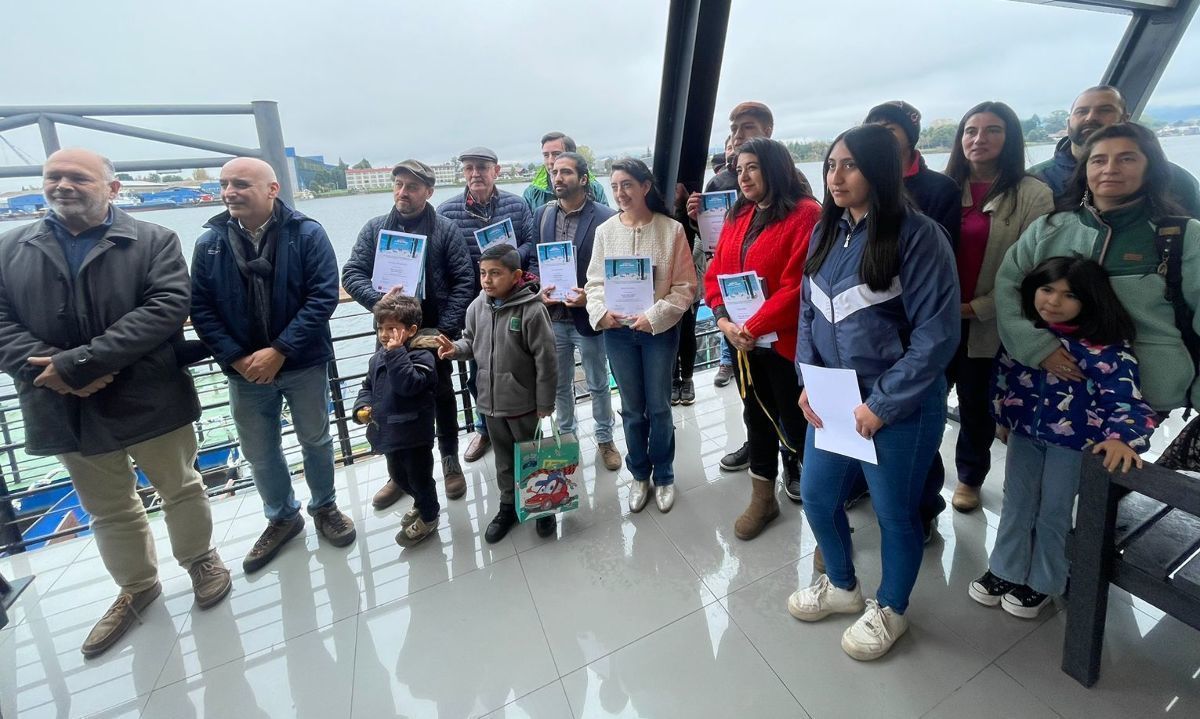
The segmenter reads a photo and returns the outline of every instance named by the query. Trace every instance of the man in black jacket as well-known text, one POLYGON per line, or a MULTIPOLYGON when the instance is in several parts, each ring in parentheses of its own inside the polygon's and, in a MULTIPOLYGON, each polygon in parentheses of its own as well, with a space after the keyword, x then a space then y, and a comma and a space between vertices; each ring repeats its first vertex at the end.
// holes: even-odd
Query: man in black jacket
POLYGON ((118 598, 89 634, 81 649, 86 658, 97 656, 118 642, 161 591, 154 541, 130 460, 131 456, 161 498, 173 555, 191 578, 197 604, 204 609, 220 602, 230 591, 229 574, 211 544, 212 520, 204 485, 193 465, 198 446, 192 425, 201 411, 191 376, 179 364, 174 347, 182 344, 182 325, 188 315, 190 282, 177 235, 164 227, 137 220, 110 204, 120 188, 111 161, 87 150, 72 149, 53 152, 44 165, 43 191, 52 211, 44 219, 0 236, 0 368, 13 378, 25 423, 25 451, 33 455, 55 455, 66 468, 82 507, 89 513, 100 556, 120 590, 118 598))
MULTIPOLYGON (((364 308, 371 310, 389 288, 377 288, 372 284, 377 239, 381 229, 426 235, 425 277, 421 307, 424 327, 437 329, 451 339, 457 339, 462 332, 466 310, 474 296, 475 271, 466 247, 460 239, 459 230, 453 222, 437 214, 429 203, 435 183, 434 171, 424 163, 412 159, 399 162, 392 170, 394 207, 389 213, 372 219, 363 226, 342 274, 342 283, 347 292, 364 308)), ((436 364, 438 376, 436 407, 437 436, 447 497, 456 500, 466 493, 466 481, 458 459, 457 397, 452 386, 452 361, 439 359, 436 364)), ((403 494, 398 485, 390 480, 373 496, 372 505, 381 510, 394 504, 403 494)), ((405 288, 407 294, 417 293, 417 288, 405 288)))

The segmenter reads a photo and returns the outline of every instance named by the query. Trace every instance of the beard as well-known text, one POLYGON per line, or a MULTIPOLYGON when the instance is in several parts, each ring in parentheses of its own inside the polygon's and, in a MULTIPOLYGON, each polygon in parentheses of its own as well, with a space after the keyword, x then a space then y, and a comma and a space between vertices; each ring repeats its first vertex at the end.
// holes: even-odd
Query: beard
POLYGON ((1076 128, 1068 128, 1068 136, 1072 144, 1079 146, 1083 146, 1086 142, 1088 137, 1103 126, 1098 123, 1087 123, 1076 128))
POLYGON ((97 197, 81 194, 70 196, 74 202, 65 202, 54 196, 47 197, 47 202, 49 206, 57 215, 65 220, 90 220, 101 219, 107 208, 108 202, 107 198, 97 197))

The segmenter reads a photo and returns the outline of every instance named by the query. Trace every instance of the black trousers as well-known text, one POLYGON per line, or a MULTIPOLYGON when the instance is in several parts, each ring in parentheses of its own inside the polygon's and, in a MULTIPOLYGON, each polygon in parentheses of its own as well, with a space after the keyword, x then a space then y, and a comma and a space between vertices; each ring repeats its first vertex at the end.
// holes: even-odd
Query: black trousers
POLYGON ((431 521, 438 517, 440 510, 433 474, 433 446, 426 446, 416 448, 402 449, 384 453, 389 476, 399 487, 414 498, 414 505, 420 513, 422 520, 431 521))
MULTIPOLYGON (((761 477, 774 480, 778 475, 778 456, 781 442, 776 427, 782 430, 798 461, 802 459, 808 423, 798 405, 800 391, 794 364, 771 349, 756 348, 747 354, 751 387, 745 388, 743 417, 747 432, 750 454, 750 471, 761 477)), ((734 373, 740 391, 744 389, 742 373, 739 369, 734 373)), ((791 461, 791 457, 785 456, 785 461, 791 461)))
POLYGON ((436 366, 438 383, 436 387, 435 402, 435 418, 436 434, 439 451, 442 456, 457 456, 459 427, 458 422, 458 399, 454 392, 452 379, 453 371, 453 360, 437 359, 436 366))
POLYGON ((694 373, 695 359, 697 348, 697 340, 695 332, 698 305, 692 305, 682 316, 679 322, 680 327, 677 356, 675 361, 673 379, 677 381, 692 379, 694 373))
POLYGON ((996 425, 990 414, 990 384, 994 366, 994 358, 974 358, 967 356, 967 330, 964 325, 962 341, 948 371, 948 378, 951 384, 956 387, 959 402, 960 430, 957 441, 955 458, 958 480, 964 484, 975 487, 981 486, 990 470, 991 464, 990 450, 995 437, 996 425))

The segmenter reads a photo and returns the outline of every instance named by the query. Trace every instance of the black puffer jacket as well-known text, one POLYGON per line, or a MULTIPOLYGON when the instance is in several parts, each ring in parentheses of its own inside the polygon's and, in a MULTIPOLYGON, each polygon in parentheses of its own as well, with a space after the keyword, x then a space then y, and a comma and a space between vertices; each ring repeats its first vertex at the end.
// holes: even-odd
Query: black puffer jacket
MULTIPOLYGON (((454 222, 435 214, 433 231, 429 237, 425 260, 426 296, 422 303, 423 326, 437 329, 451 338, 459 337, 464 325, 466 310, 478 292, 477 272, 471 263, 470 256, 460 240, 458 229, 454 222)), ((372 286, 376 242, 380 229, 400 229, 385 227, 390 213, 369 220, 361 230, 342 274, 342 286, 363 307, 370 310, 383 295, 372 286)))
POLYGON ((473 232, 506 219, 511 219, 517 238, 518 247, 535 241, 532 214, 522 197, 496 189, 489 203, 482 206, 475 204, 468 206, 466 190, 442 203, 437 209, 438 214, 453 221, 459 230, 462 241, 472 259, 473 285, 472 300, 480 291, 478 268, 481 252, 473 232))

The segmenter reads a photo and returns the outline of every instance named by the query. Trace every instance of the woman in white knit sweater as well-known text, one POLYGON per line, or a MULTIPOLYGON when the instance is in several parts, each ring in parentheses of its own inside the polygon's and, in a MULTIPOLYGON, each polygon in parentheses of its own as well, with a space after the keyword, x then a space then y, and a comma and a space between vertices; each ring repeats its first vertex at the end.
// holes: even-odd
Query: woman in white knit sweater
POLYGON ((626 464, 634 478, 628 501, 631 512, 641 511, 648 501, 651 479, 654 485, 656 506, 665 514, 674 503, 674 429, 670 403, 673 363, 677 348, 680 318, 693 302, 698 279, 682 225, 671 218, 647 165, 636 159, 624 159, 613 163, 611 175, 612 190, 620 212, 597 227, 585 288, 589 318, 593 328, 605 331, 605 344, 611 368, 621 395, 621 415, 627 447, 626 464), (647 256, 651 259, 654 290, 654 303, 638 314, 622 314, 611 311, 605 301, 605 258, 616 256, 647 256))

